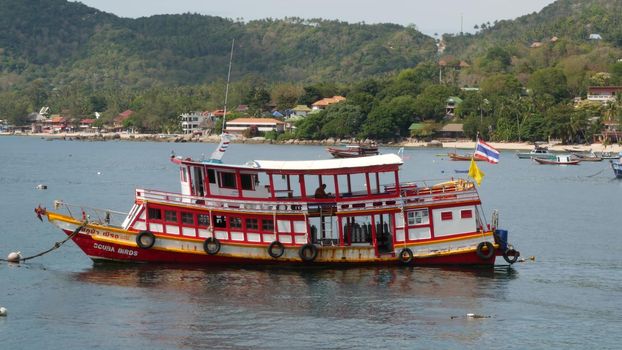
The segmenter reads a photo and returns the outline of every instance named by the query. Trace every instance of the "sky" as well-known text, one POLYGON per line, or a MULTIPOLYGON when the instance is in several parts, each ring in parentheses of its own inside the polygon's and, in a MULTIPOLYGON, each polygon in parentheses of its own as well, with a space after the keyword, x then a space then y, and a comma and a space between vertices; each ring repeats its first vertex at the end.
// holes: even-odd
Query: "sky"
POLYGON ((457 33, 461 31, 474 33, 474 25, 504 19, 513 19, 530 13, 539 11, 555 0, 302 0, 122 0, 80 0, 86 5, 122 17, 135 18, 163 14, 196 13, 233 19, 241 19, 245 21, 268 18, 281 19, 285 17, 316 18, 345 21, 351 23, 365 22, 369 24, 382 23, 393 23, 403 25, 415 25, 417 29, 428 35, 448 33, 457 33))

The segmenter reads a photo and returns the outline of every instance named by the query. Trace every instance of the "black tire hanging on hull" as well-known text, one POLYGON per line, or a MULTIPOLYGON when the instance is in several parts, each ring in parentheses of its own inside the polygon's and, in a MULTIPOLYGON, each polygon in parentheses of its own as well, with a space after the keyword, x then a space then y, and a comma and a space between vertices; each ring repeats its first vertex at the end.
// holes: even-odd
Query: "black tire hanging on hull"
POLYGON ((476 253, 481 259, 486 260, 490 259, 495 253, 494 245, 490 242, 485 241, 487 242, 482 242, 478 244, 476 251, 476 253))

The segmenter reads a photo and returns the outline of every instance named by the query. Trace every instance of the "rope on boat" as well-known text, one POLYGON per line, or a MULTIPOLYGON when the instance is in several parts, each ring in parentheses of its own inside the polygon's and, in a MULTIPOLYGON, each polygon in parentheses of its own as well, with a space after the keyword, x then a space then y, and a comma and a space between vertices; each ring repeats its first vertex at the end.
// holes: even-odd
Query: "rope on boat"
POLYGON ((53 246, 46 250, 34 255, 26 257, 20 257, 14 260, 12 259, 0 259, 0 261, 5 262, 10 262, 17 263, 22 262, 42 256, 59 248, 65 243, 74 237, 86 226, 87 222, 86 221, 73 231, 71 235, 67 236, 64 240, 55 242, 53 246))

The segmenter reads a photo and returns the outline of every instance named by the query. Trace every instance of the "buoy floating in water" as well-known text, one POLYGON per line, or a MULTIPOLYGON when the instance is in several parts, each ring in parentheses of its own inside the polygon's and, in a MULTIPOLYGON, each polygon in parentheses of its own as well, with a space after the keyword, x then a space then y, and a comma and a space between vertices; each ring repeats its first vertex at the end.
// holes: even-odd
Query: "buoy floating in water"
POLYGON ((36 186, 36 189, 43 190, 47 189, 47 185, 41 184, 40 184, 36 186))
POLYGON ((19 263, 22 257, 21 256, 21 252, 17 251, 19 252, 12 252, 8 254, 7 261, 10 262, 15 263, 19 263))
POLYGON ((7 309, 4 307, 0 307, 0 316, 3 317, 7 316, 7 309))

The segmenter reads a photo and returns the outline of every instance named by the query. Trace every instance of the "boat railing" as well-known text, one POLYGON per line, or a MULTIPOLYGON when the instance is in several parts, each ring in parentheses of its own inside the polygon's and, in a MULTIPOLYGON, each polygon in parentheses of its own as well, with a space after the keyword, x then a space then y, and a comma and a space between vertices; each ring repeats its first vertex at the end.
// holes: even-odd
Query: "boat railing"
POLYGON ((232 199, 209 198, 154 190, 140 189, 136 189, 136 199, 144 201, 154 201, 175 204, 182 204, 202 209, 227 209, 250 210, 254 212, 263 212, 272 214, 276 212, 299 213, 307 212, 307 201, 279 201, 277 197, 274 201, 266 202, 266 199, 256 199, 246 198, 242 200, 232 199))
POLYGON ((128 213, 107 209, 97 208, 79 205, 75 205, 67 203, 61 200, 54 200, 54 209, 65 213, 72 218, 79 221, 109 226, 119 228, 123 228, 123 223, 126 218, 128 213))

